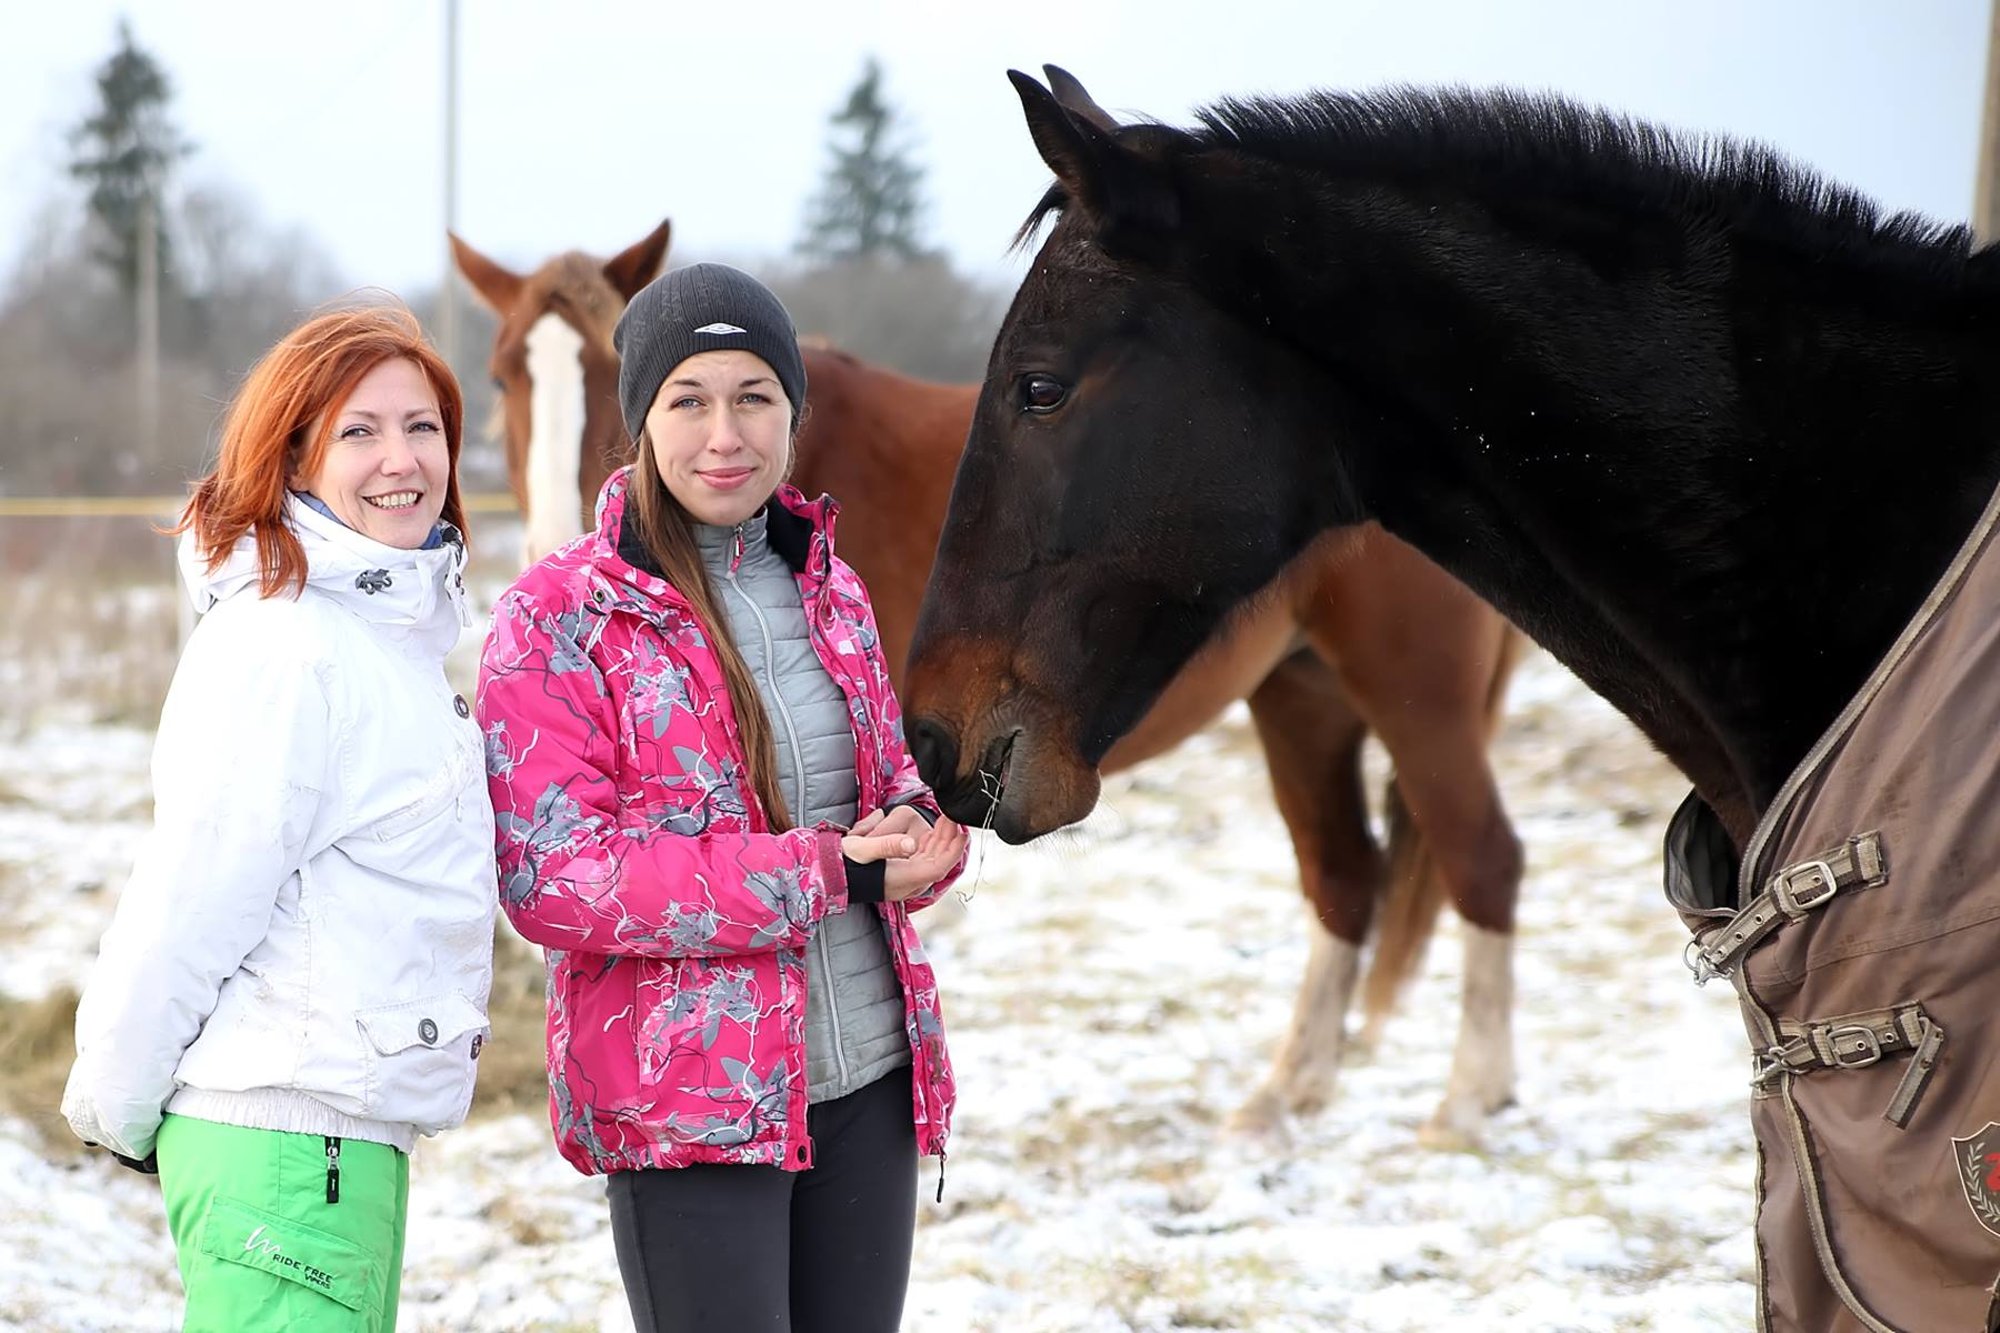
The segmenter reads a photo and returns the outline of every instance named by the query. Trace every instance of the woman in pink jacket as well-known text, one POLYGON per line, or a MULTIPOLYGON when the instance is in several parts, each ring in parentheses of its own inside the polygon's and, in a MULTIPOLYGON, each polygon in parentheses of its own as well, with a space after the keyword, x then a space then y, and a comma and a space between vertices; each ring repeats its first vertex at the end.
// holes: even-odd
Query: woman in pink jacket
POLYGON ((919 1154, 942 1156, 954 1096, 936 985, 910 914, 940 896, 962 864, 966 833, 938 813, 910 758, 865 589, 833 552, 834 505, 783 486, 807 385, 791 319, 771 292, 735 269, 701 264, 667 273, 636 295, 617 328, 621 408, 639 460, 606 483, 595 529, 532 567, 498 603, 482 666, 479 703, 496 817, 503 906, 520 933, 546 949, 550 976, 547 1053, 557 1145, 581 1172, 605 1174, 621 1273, 639 1330, 894 1330, 908 1283, 919 1154))

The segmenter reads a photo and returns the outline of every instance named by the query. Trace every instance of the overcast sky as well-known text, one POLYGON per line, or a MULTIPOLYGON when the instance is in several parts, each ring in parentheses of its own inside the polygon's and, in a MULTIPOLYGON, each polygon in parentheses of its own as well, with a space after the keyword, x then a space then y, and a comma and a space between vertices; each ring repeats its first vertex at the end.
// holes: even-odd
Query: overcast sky
MULTIPOLYGON (((609 254, 671 216, 678 255, 751 259, 788 250, 825 161, 825 121, 872 52, 927 175, 930 237, 970 272, 1019 273, 1003 251, 1046 181, 1003 71, 1055 62, 1078 75, 1106 107, 1185 124, 1193 109, 1223 95, 1404 83, 1545 88, 1677 126, 1759 138, 1891 205, 1957 221, 1969 215, 1989 19, 1987 0, 992 0, 775 0, 689 5, 662 0, 462 0, 458 228, 471 243, 523 268, 571 246, 609 254)), ((65 131, 85 115, 120 12, 174 80, 177 121, 198 146, 186 180, 234 188, 266 223, 309 231, 349 281, 411 292, 435 282, 443 267, 445 0, 348 0, 325 4, 237 0, 70 0, 18 7, 0 55, 0 272, 13 267, 36 222, 67 194, 65 131)))

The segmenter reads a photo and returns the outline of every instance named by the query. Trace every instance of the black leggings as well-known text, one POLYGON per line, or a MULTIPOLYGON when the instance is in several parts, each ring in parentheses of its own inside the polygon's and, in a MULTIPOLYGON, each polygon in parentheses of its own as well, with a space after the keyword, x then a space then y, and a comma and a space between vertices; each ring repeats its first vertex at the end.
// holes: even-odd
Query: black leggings
POLYGON ((808 1130, 814 1145, 814 1166, 799 1173, 772 1166, 711 1164, 613 1173, 607 1183, 613 1238, 637 1333, 716 1333, 717 1329, 783 1333, 894 1333, 900 1324, 912 1253, 918 1172, 909 1069, 905 1066, 844 1097, 809 1107, 808 1130))

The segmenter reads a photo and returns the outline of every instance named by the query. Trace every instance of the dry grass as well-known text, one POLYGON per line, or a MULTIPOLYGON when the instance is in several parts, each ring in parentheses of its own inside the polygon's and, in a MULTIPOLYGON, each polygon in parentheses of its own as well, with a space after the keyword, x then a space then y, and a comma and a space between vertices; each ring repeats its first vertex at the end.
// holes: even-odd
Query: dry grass
POLYGON ((149 725, 156 720, 172 674, 179 643, 178 604, 163 571, 157 579, 61 573, 0 580, 0 727, 18 734, 57 708, 89 722, 149 725))
POLYGON ((59 1111, 63 1086, 75 1057, 74 1018, 78 997, 74 990, 66 987, 32 1001, 0 996, 0 1110, 28 1122, 53 1150, 74 1154, 80 1147, 63 1122, 59 1111))
POLYGON ((503 930, 496 939, 493 985, 488 1010, 493 1037, 481 1052, 473 1110, 475 1118, 526 1111, 544 1114, 549 1098, 545 1059, 545 971, 539 952, 503 930))

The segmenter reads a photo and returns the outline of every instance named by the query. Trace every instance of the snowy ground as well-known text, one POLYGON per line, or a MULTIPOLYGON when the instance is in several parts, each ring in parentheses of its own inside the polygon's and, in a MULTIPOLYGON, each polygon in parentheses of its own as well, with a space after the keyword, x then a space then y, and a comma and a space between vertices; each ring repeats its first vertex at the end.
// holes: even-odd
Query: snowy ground
MULTIPOLYGON (((1530 858, 1517 963, 1520 1105, 1497 1116, 1478 1152, 1420 1150, 1415 1131, 1441 1095, 1457 1016, 1458 930, 1447 922, 1379 1057, 1349 1069, 1331 1109, 1278 1145, 1230 1138, 1221 1122, 1262 1076, 1304 963, 1303 921, 1287 846, 1242 709, 1177 753, 1107 785, 1105 807, 1078 833, 1026 850, 984 845, 970 904, 937 912, 926 930, 944 985, 962 1098, 941 1206, 927 1165, 906 1329, 916 1332, 1154 1330, 1736 1330, 1751 1326, 1751 1178, 1743 1038, 1727 987, 1696 991, 1680 961, 1683 936, 1658 891, 1658 836, 1684 787, 1620 720, 1545 656, 1524 663, 1495 759, 1530 858)), ((627 1329, 599 1186, 558 1161, 539 1116, 486 1121, 419 1146, 402 1323, 404 1329, 627 1329)), ((82 976, 147 813, 146 735, 133 730, 48 726, 0 746, 0 991, 25 996, 82 976)), ((0 1120, 0 1328, 172 1329, 178 1286, 154 1185, 115 1167, 44 1152, 24 1126, 0 1120)))

